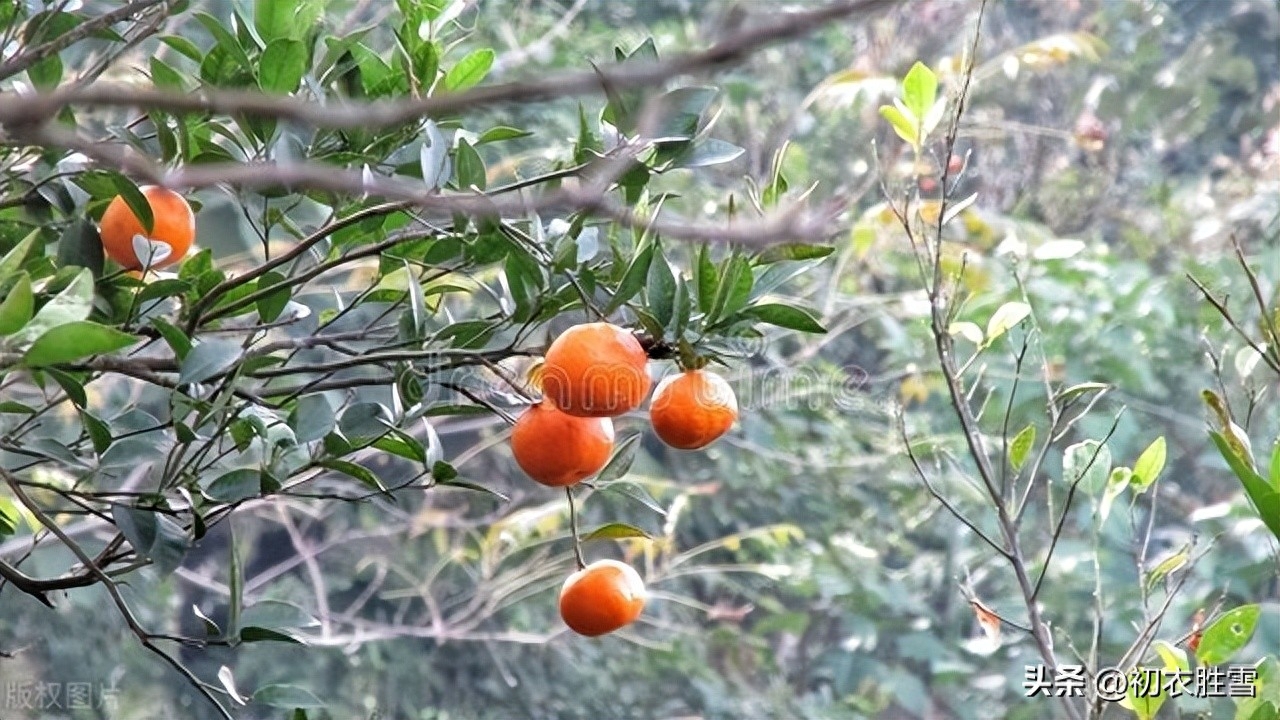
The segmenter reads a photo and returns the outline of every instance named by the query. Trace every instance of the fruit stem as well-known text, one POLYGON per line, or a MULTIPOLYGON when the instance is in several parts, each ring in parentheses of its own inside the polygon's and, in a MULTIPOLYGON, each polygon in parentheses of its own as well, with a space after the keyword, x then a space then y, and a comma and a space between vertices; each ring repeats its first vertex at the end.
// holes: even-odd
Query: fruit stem
POLYGON ((581 548, 577 518, 577 512, 573 492, 571 486, 566 486, 565 490, 568 501, 569 512, 574 554, 578 569, 585 569, 586 565, 581 548))

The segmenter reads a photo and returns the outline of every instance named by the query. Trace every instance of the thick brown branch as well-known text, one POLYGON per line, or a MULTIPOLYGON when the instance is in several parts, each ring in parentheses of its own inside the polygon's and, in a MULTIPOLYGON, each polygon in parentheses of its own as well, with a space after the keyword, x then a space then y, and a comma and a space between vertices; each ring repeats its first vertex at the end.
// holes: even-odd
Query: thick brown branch
POLYGON ((771 43, 802 37, 833 21, 856 16, 865 16, 897 3, 893 0, 847 0, 784 16, 736 34, 700 52, 681 55, 662 62, 608 66, 588 72, 569 73, 476 88, 468 91, 400 101, 337 105, 322 105, 296 98, 269 96, 254 92, 205 90, 193 93, 180 93, 103 83, 81 88, 68 88, 0 107, 0 125, 39 125, 68 105, 134 107, 181 112, 208 112, 291 120, 314 126, 341 129, 378 129, 500 104, 529 102, 601 92, 606 87, 621 89, 655 85, 677 76, 697 72, 734 62, 771 43))

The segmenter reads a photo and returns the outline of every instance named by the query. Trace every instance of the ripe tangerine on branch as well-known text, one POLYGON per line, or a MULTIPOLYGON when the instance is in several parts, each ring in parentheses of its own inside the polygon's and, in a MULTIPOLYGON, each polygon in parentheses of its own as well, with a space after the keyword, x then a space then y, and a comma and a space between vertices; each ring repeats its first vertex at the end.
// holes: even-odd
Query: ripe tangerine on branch
POLYGON ((526 474, 541 484, 554 487, 568 486, 587 478, 603 468, 611 456, 614 444, 614 430, 610 418, 588 418, 572 416, 561 411, 551 402, 545 401, 526 410, 517 420, 512 430, 511 445, 516 462, 526 474))
POLYGON ((194 215, 190 206, 180 194, 160 186, 141 186, 139 189, 148 202, 153 216, 152 230, 149 234, 122 196, 117 195, 108 206, 99 223, 101 241, 106 255, 127 270, 141 270, 145 265, 134 246, 134 237, 139 235, 169 247, 169 255, 149 263, 152 269, 170 265, 179 261, 186 255, 194 240, 195 232, 194 215))
POLYGON ((648 356, 636 337, 624 328, 605 322, 596 322, 574 326, 556 338, 546 352, 542 375, 542 389, 545 396, 567 414, 583 417, 612 417, 621 415, 640 406, 652 385, 647 368, 648 356))
POLYGON ((650 409, 650 419, 655 432, 666 444, 679 449, 698 449, 706 446, 728 431, 738 417, 737 399, 728 382, 718 375, 699 369, 694 369, 666 377, 656 387, 650 409))
POLYGON ((590 637, 600 636, 615 631, 637 620, 642 612, 647 596, 643 581, 634 568, 616 560, 607 559, 594 562, 572 574, 566 580, 559 595, 559 607, 562 620, 576 633, 590 637))

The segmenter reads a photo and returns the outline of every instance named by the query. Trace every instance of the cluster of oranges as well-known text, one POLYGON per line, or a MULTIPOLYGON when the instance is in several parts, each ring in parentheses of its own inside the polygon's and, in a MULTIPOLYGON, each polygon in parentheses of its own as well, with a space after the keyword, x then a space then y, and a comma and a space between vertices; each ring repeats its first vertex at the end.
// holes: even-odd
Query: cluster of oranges
MULTIPOLYGON (((649 417, 655 434, 668 445, 681 449, 701 449, 728 431, 737 418, 737 401, 725 379, 695 367, 665 378, 654 389, 648 370, 648 355, 633 333, 605 321, 574 326, 559 336, 547 350, 541 372, 542 402, 527 409, 514 424, 511 440, 515 461, 532 479, 547 486, 569 487, 601 471, 612 456, 615 436, 611 419, 639 408, 653 388, 649 417)), ((190 249, 196 232, 191 207, 180 194, 162 187, 142 185, 139 189, 151 208, 153 219, 150 233, 122 197, 114 197, 100 220, 100 233, 105 255, 133 274, 178 263, 190 249)), ((637 620, 647 599, 644 583, 633 567, 614 560, 601 560, 580 568, 567 579, 560 592, 560 613, 566 624, 577 633, 591 637, 610 633, 637 620)))
MULTIPOLYGON (((542 402, 529 408, 516 420, 511 437, 513 456, 523 471, 540 484, 556 487, 568 487, 603 470, 614 450, 613 418, 640 407, 651 389, 647 352, 631 332, 605 321, 574 326, 556 338, 547 351, 541 371, 542 402)), ((668 445, 682 449, 701 449, 728 431, 737 418, 737 401, 725 379, 701 369, 690 368, 664 379, 654 390, 649 415, 654 432, 668 445)), ((646 601, 643 580, 631 566, 612 560, 602 560, 583 567, 568 578, 561 590, 559 606, 562 618, 573 631, 589 636, 604 635, 637 620, 646 601)))

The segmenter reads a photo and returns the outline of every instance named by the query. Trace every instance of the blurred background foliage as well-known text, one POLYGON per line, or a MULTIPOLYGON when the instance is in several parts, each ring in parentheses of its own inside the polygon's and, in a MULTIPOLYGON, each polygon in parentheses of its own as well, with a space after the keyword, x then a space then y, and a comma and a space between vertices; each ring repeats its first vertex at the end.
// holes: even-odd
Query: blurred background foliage
MULTIPOLYGON (((715 136, 746 150, 732 163, 662 175, 651 188, 686 216, 718 220, 783 174, 789 198, 816 184, 815 196, 848 200, 853 230, 825 261, 808 263, 778 291, 821 309, 829 334, 809 337, 783 331, 744 341, 730 374, 744 409, 740 427, 706 453, 682 455, 645 436, 630 478, 643 503, 615 493, 587 498, 586 526, 626 520, 656 537, 617 544, 656 592, 640 626, 593 642, 562 633, 554 608, 555 589, 570 566, 560 496, 527 489, 488 418, 451 419, 438 425, 447 459, 511 500, 445 489, 395 507, 382 501, 324 505, 296 529, 327 583, 331 611, 360 600, 364 631, 324 638, 309 623, 315 596, 291 538, 269 514, 236 520, 250 597, 281 626, 307 627, 310 647, 271 643, 183 652, 204 678, 228 664, 245 687, 280 682, 305 687, 329 705, 309 717, 456 720, 511 718, 1046 718, 1047 701, 1023 698, 1023 668, 1040 661, 1025 638, 1008 627, 1001 648, 987 648, 956 580, 969 574, 982 600, 1016 618, 1020 601, 1008 572, 925 492, 906 461, 892 409, 899 402, 942 487, 970 517, 984 517, 982 499, 951 465, 963 448, 932 354, 923 296, 906 237, 884 208, 878 172, 896 192, 910 169, 911 157, 875 112, 916 59, 953 79, 974 23, 975 2, 907 2, 861 25, 834 25, 798 43, 773 46, 706 82, 720 88, 715 136), (391 631, 427 589, 450 608, 475 607, 456 635, 391 631)), ((964 319, 983 328, 997 306, 1026 297, 1056 383, 1106 382, 1113 389, 1049 456, 1050 492, 1061 492, 1061 449, 1103 435, 1120 407, 1127 408, 1107 446, 1116 465, 1131 465, 1156 436, 1167 438, 1168 462, 1157 492, 1132 505, 1125 495, 1102 528, 1098 550, 1107 598, 1104 658, 1127 648, 1145 601, 1131 529, 1153 522, 1153 559, 1175 551, 1193 538, 1215 541, 1170 609, 1163 638, 1181 637, 1199 607, 1261 603, 1264 613, 1243 660, 1280 652, 1280 584, 1275 549, 1207 439, 1199 390, 1219 386, 1206 351, 1222 359, 1222 390, 1237 403, 1266 390, 1248 425, 1256 448, 1269 448, 1280 426, 1277 386, 1197 294, 1186 274, 1238 299, 1248 294, 1229 250, 1233 232, 1271 293, 1280 281, 1280 6, 1269 0, 1008 0, 988 7, 972 99, 958 148, 969 159, 961 194, 979 196, 947 236, 948 250, 969 252, 964 319)), ((706 46, 762 8, 733 0, 502 0, 465 4, 451 58, 485 46, 498 51, 491 80, 508 81, 605 62, 651 37, 661 56, 706 46)), ((70 594, 52 612, 12 592, 0 599, 0 651, 27 647, 15 660, 0 660, 0 683, 27 678, 116 683, 120 710, 76 717, 212 717, 190 688, 136 647, 95 588, 70 594)), ((579 102, 558 101, 483 111, 474 125, 530 129, 532 136, 480 148, 492 180, 552 171, 579 135, 579 102)), ((1062 654, 1091 633, 1094 584, 1091 505, 1081 502, 1070 521, 1040 598, 1062 654)), ((226 549, 209 540, 175 577, 134 576, 127 587, 146 624, 194 631, 193 603, 216 618, 224 610, 226 549)), ((1010 428, 1045 424, 1044 396, 1034 381, 1011 398, 1012 346, 997 342, 981 361, 991 408, 1011 407, 1010 428)), ((241 228, 234 199, 206 190, 199 237, 226 265, 252 264, 258 242, 241 228)), ((327 2, 323 26, 386 53, 401 15, 393 3, 327 2)), ((149 42, 115 72, 134 80, 149 53, 171 60, 172 50, 149 42)), ((208 48, 208 30, 184 15, 170 31, 208 48)), ((1185 699, 1166 711, 1190 718, 1210 704, 1185 699)), ((72 560, 47 552, 32 567, 55 570, 72 560)), ((236 3, 195 4, 224 20, 236 3)), ((688 247, 669 242, 672 258, 688 268, 688 247)), ((252 706, 247 717, 282 717, 285 711, 252 706)), ((596 117, 604 101, 588 97, 582 113, 596 117)), ((985 432, 1001 433, 995 411, 984 417, 985 432)), ((1027 526, 1048 525, 1038 504, 1027 526)), ((1213 717, 1233 717, 1230 703, 1218 704, 1213 717)))

